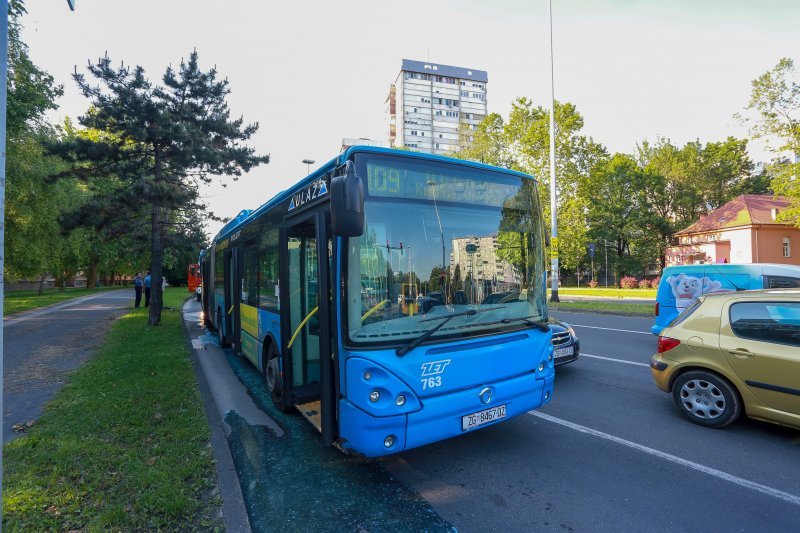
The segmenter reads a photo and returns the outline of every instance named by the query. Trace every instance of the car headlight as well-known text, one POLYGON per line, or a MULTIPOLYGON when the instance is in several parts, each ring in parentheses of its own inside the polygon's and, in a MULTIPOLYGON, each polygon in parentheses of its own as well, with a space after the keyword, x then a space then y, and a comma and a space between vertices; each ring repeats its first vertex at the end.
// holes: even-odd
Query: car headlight
POLYGON ((568 326, 567 329, 572 338, 576 339, 577 337, 574 330, 571 326, 568 326))

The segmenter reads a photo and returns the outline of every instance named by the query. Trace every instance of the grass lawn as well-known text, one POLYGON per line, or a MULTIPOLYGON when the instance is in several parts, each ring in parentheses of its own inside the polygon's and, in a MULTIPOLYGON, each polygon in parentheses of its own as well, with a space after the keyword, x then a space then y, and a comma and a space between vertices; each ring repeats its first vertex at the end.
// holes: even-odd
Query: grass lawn
POLYGON ((568 295, 593 296, 613 298, 614 297, 624 298, 625 297, 637 298, 656 299, 656 289, 628 289, 614 288, 610 287, 606 289, 602 287, 593 288, 585 287, 559 287, 559 294, 568 295))
POLYGON ((3 527, 6 531, 80 530, 195 530, 222 529, 219 498, 213 495, 216 484, 210 438, 179 312, 187 294, 185 288, 167 289, 164 305, 175 309, 163 311, 161 327, 147 327, 147 309, 138 309, 116 321, 98 353, 69 377, 68 383, 46 407, 44 414, 30 430, 4 446, 3 527))
POLYGON ((120 289, 125 287, 104 287, 100 289, 67 288, 61 293, 58 288, 44 289, 42 296, 38 295, 38 290, 32 290, 8 291, 4 294, 3 314, 6 316, 34 308, 43 307, 63 301, 86 295, 93 294, 99 291, 106 290, 120 289))
POLYGON ((562 302, 555 304, 548 302, 548 309, 555 311, 561 310, 568 311, 599 312, 609 314, 639 315, 653 317, 654 305, 651 304, 615 302, 583 301, 574 301, 572 302, 562 302))

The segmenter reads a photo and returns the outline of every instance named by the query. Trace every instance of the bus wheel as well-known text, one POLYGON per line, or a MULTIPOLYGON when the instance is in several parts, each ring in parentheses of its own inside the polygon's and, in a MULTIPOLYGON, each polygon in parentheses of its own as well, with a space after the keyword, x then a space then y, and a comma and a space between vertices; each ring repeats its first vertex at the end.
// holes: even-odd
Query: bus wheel
POLYGON ((286 403, 280 371, 279 360, 279 355, 274 343, 270 343, 266 356, 266 363, 264 367, 265 376, 272 401, 276 408, 282 412, 286 412, 291 409, 286 403))

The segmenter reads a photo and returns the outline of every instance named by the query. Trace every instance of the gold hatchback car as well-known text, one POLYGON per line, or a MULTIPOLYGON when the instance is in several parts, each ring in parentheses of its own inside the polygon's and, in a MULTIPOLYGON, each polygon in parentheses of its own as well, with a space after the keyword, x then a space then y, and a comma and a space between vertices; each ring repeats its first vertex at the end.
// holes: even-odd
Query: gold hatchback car
POLYGON ((657 353, 651 359, 650 366, 655 382, 661 390, 671 393, 678 408, 693 422, 708 427, 723 427, 735 421, 743 411, 750 417, 800 429, 800 290, 765 290, 736 292, 704 296, 688 308, 660 333, 657 353))

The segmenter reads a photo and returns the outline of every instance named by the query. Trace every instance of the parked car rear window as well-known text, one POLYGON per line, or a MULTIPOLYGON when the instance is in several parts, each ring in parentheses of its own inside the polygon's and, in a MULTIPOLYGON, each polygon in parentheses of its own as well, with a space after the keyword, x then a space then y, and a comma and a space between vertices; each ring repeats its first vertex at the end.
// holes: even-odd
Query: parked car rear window
POLYGON ((730 309, 730 321, 733 332, 739 337, 768 342, 800 346, 800 303, 782 302, 740 302, 732 305, 730 309))

